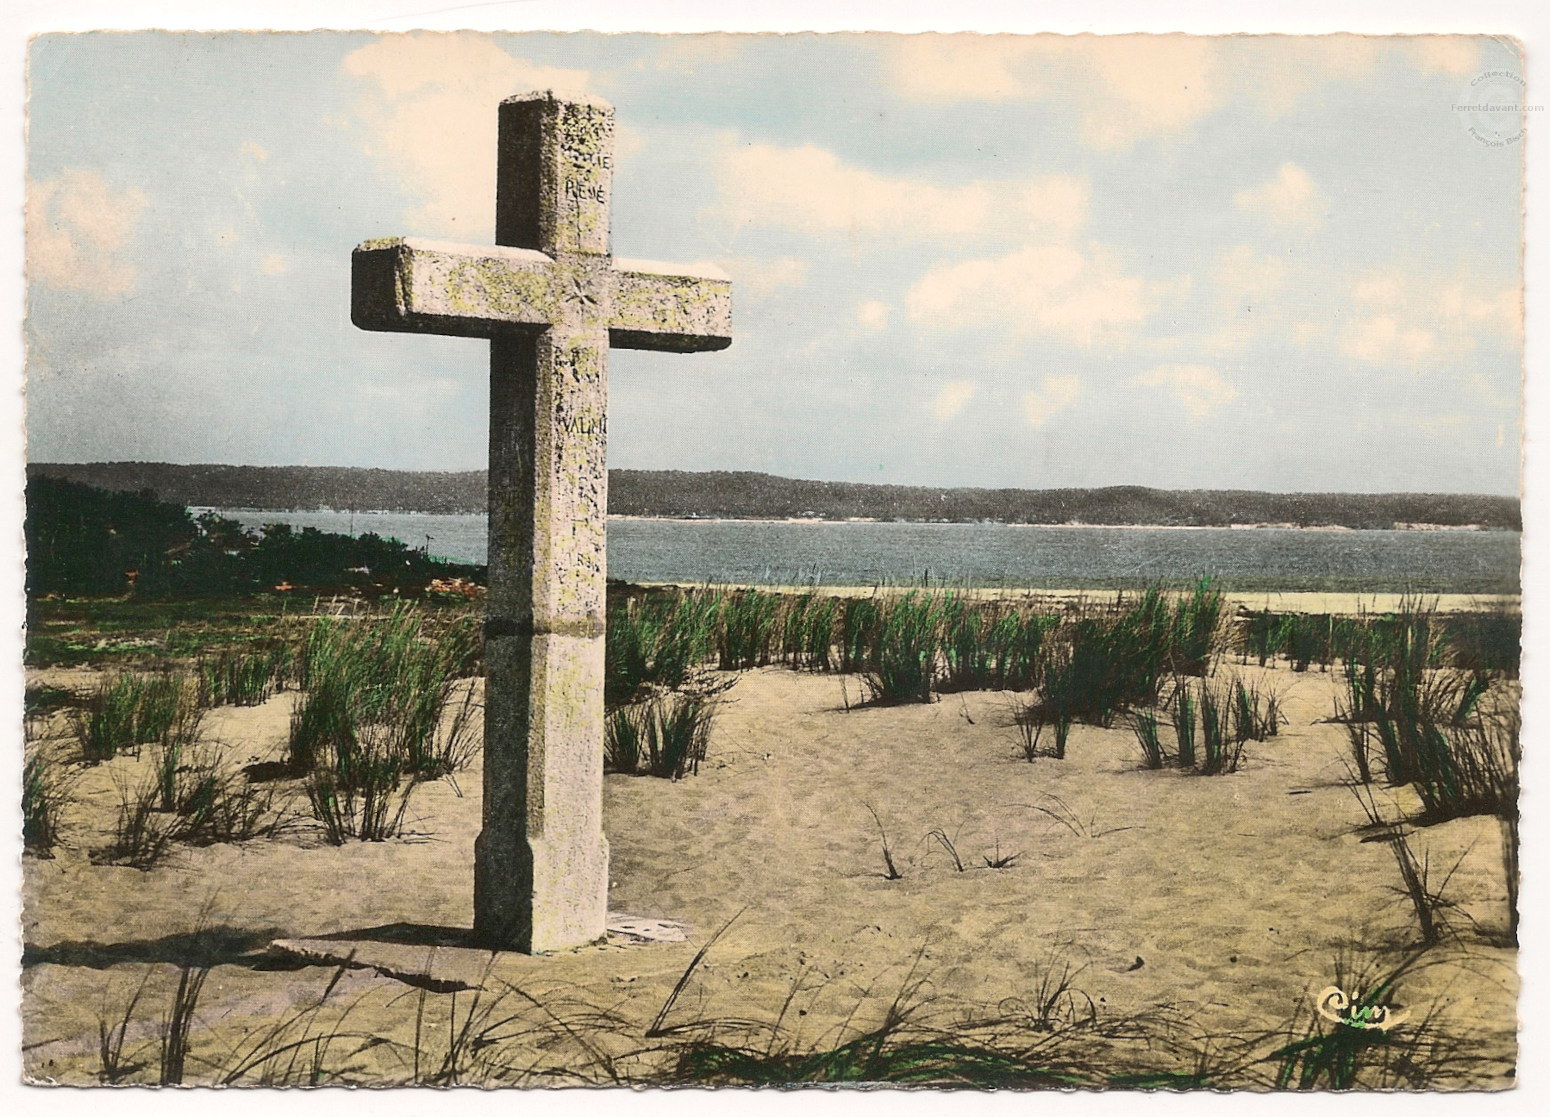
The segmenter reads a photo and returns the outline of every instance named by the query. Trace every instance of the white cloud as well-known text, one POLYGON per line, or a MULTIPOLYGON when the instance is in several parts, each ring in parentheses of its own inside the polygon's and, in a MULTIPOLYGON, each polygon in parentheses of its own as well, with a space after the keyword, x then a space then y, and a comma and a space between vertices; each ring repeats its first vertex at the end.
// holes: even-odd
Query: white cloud
POLYGON ((1455 282, 1441 286, 1436 293, 1439 324, 1446 329, 1462 332, 1492 332, 1512 341, 1521 341, 1524 309, 1521 289, 1507 286, 1479 291, 1464 283, 1455 282))
POLYGON ((1288 289, 1291 269, 1285 258, 1260 252, 1252 245, 1240 244, 1222 253, 1209 273, 1212 327, 1209 332, 1190 339, 1189 344, 1199 351, 1216 354, 1240 352, 1266 331, 1286 326, 1288 305, 1296 299, 1297 291, 1288 289))
POLYGON ((1055 47, 1054 36, 1029 37, 1009 35, 922 34, 883 40, 890 78, 895 91, 905 97, 925 101, 998 101, 1041 97, 1049 86, 1047 69, 1039 64, 1055 47))
POLYGON ((856 321, 864 329, 875 332, 886 328, 890 314, 890 306, 878 300, 868 300, 858 305, 856 309, 856 321))
POLYGON ((1022 402, 1025 418, 1033 426, 1044 426, 1052 417, 1072 404, 1079 395, 1081 386, 1079 378, 1073 374, 1045 376, 1040 389, 1031 390, 1023 396, 1022 402))
POLYGON ((808 270, 807 262, 797 257, 782 257, 774 259, 763 259, 751 257, 731 257, 719 261, 718 265, 732 278, 735 283, 754 295, 767 296, 782 288, 793 288, 802 286, 806 282, 808 270))
POLYGON ((1188 277, 1163 284, 1127 275, 1096 246, 1086 255, 1066 245, 1032 245, 1003 257, 940 265, 927 272, 905 296, 912 321, 942 330, 999 325, 1019 334, 1052 336, 1083 348, 1120 338, 1147 319, 1168 298, 1188 290, 1188 277))
POLYGON ((921 179, 886 175, 845 163, 836 154, 812 144, 792 149, 753 143, 728 149, 718 161, 717 172, 724 207, 738 224, 781 225, 817 235, 864 234, 916 237, 977 235, 982 233, 1068 235, 1079 229, 1086 220, 1090 189, 1084 178, 1056 175, 1015 182, 982 181, 944 186, 921 179))
POLYGON ((1223 301, 1231 305, 1268 305, 1285 287, 1289 272, 1288 264, 1281 257, 1260 253, 1250 245, 1240 244, 1227 251, 1219 260, 1213 274, 1223 301))
POLYGON ((386 35, 344 57, 343 71, 362 83, 354 110, 366 129, 366 150, 394 172, 423 202, 405 216, 419 233, 489 237, 494 223, 494 187, 497 129, 496 105, 511 94, 536 88, 578 93, 587 85, 588 72, 535 65, 506 53, 487 35, 467 33, 386 35))
POLYGON ((1216 76, 1221 43, 1208 37, 1178 35, 982 36, 964 34, 908 36, 885 45, 892 84, 901 95, 924 101, 1000 101, 1016 99, 1048 99, 1062 112, 1077 114, 1079 141, 1100 149, 1122 149, 1145 137, 1182 131, 1223 103, 1216 76))
POLYGON ((53 287, 80 290, 103 297, 122 296, 134 289, 138 275, 136 266, 126 258, 125 250, 149 201, 139 188, 116 191, 94 170, 68 170, 56 178, 29 181, 26 211, 26 258, 28 279, 53 287))
POLYGON ((1192 420, 1203 420, 1238 396, 1237 389, 1212 366, 1200 364, 1178 364, 1159 366, 1134 378, 1133 383, 1141 387, 1166 389, 1186 408, 1192 420))
POLYGON ((975 394, 978 386, 974 381, 964 380, 955 380, 947 383, 935 399, 933 406, 933 415, 940 421, 946 421, 959 413, 975 394))
POLYGON ((1083 135, 1098 148, 1123 148, 1146 136, 1180 132, 1220 105, 1220 91, 1216 88, 1217 44, 1205 38, 1180 35, 1152 36, 1137 35, 1084 41, 1102 95, 1085 112, 1083 135))
POLYGON ((1369 269, 1350 283, 1351 301, 1355 315, 1340 336, 1340 350, 1347 356, 1373 363, 1416 362, 1424 359, 1455 357, 1472 350, 1485 338, 1510 346, 1522 345, 1522 290, 1514 285, 1481 281, 1460 270, 1447 276, 1408 273, 1397 268, 1369 269))
POLYGON ((1321 84, 1337 81, 1356 82, 1369 77, 1386 49, 1384 37, 1350 34, 1292 36, 1274 35, 1236 37, 1220 53, 1219 89, 1224 98, 1247 101, 1274 120, 1294 110, 1303 96, 1321 84))
POLYGON ((1279 225, 1313 228, 1321 224, 1330 207, 1329 199, 1303 168, 1289 162, 1281 165, 1275 177, 1261 185, 1240 191, 1235 196, 1235 204, 1242 210, 1262 213, 1279 225))
POLYGON ((1469 77, 1482 69, 1481 56, 1482 37, 1461 35, 1424 35, 1405 38, 1398 44, 1402 54, 1407 55, 1414 66, 1423 73, 1436 73, 1458 78, 1469 77))
POLYGON ((1381 315, 1350 323, 1341 335, 1340 350, 1348 356, 1374 363, 1388 363, 1400 360, 1415 361, 1431 353, 1435 347, 1436 336, 1432 331, 1418 328, 1403 328, 1392 315, 1381 315))

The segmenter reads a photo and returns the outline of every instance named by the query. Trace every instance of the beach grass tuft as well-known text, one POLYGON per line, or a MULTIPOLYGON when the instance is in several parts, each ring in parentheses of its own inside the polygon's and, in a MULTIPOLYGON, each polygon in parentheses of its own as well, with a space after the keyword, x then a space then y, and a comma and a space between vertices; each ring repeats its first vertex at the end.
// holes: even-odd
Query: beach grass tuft
POLYGON ((605 663, 605 706, 611 710, 638 700, 650 688, 678 688, 716 652, 716 631, 726 596, 720 591, 708 589, 690 591, 674 590, 621 596, 609 602, 605 663))
POLYGON ((877 634, 877 642, 863 679, 872 701, 879 704, 892 704, 931 701, 941 637, 941 628, 944 611, 943 599, 932 593, 912 590, 887 602, 877 634))
POLYGON ((477 648, 477 633, 471 626, 455 625, 434 633, 425 631, 422 613, 402 603, 384 615, 356 620, 320 619, 308 634, 299 671, 302 693, 293 710, 289 738, 289 764, 293 773, 304 777, 306 795, 328 841, 338 844, 348 838, 380 842, 401 833, 413 790, 421 781, 449 776, 469 763, 477 750, 472 687, 460 681, 477 648))
POLYGON ((348 840, 385 841, 402 833, 416 779, 406 771, 403 757, 395 751, 390 734, 367 726, 364 731, 336 742, 318 755, 314 769, 305 777, 304 792, 329 844, 342 845, 348 840))
POLYGON ((65 807, 70 801, 77 776, 55 749, 45 745, 28 743, 24 760, 21 801, 23 828, 23 852, 31 856, 46 859, 52 857, 54 848, 60 843, 62 815, 65 807))
POLYGON ((609 714, 605 723, 604 758, 605 770, 632 775, 647 775, 678 780, 697 773, 707 754, 709 738, 724 683, 713 687, 681 692, 667 692, 633 705, 620 707, 609 714))
POLYGON ((145 683, 141 676, 127 672, 101 682, 82 707, 70 711, 83 761, 94 764, 111 759, 120 751, 136 748, 139 738, 139 715, 143 699, 145 683))
POLYGON ((1152 770, 1161 769, 1164 765, 1165 758, 1158 732, 1158 719, 1153 711, 1138 711, 1134 716, 1132 728, 1143 755, 1145 767, 1152 770))
POLYGON ((93 852, 93 860, 99 863, 124 865, 143 870, 150 870, 172 851, 182 829, 181 819, 175 814, 160 810, 161 786, 157 778, 135 784, 126 778, 115 775, 115 782, 119 796, 119 810, 110 845, 93 852))
POLYGON ((1380 756, 1389 784, 1412 784, 1422 801, 1428 822, 1476 814, 1506 816, 1516 811, 1518 790, 1519 726, 1515 701, 1495 697, 1490 672, 1451 664, 1446 633, 1431 606, 1411 601, 1395 613, 1371 620, 1353 647, 1344 667, 1343 689, 1336 699, 1335 718, 1345 725, 1359 777, 1364 783, 1372 779, 1371 753, 1380 756))
POLYGON ((741 671, 769 665, 773 657, 777 621, 780 609, 780 595, 753 589, 727 591, 721 598, 719 622, 716 628, 716 642, 720 669, 726 671, 741 671))
POLYGON ((293 652, 290 643, 281 643, 268 650, 223 651, 201 662, 199 669, 202 702, 213 707, 225 705, 246 706, 260 705, 284 687, 293 669, 293 652))

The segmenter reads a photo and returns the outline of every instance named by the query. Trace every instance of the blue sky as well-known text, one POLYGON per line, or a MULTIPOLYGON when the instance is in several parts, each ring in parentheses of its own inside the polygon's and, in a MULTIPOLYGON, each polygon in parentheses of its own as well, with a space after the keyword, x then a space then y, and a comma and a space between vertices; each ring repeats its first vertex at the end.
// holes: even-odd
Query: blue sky
POLYGON ((1518 491, 1521 369, 1520 147, 1484 144, 1454 106, 1479 92, 1478 74, 1519 69, 1515 47, 1480 37, 1388 39, 486 35, 144 35, 45 36, 30 52, 28 457, 37 461, 124 459, 465 469, 485 464, 486 343, 358 332, 348 321, 349 250, 362 239, 400 233, 488 242, 492 228, 495 106, 503 95, 542 85, 590 91, 614 102, 620 123, 612 238, 617 255, 718 264, 735 279, 733 348, 696 356, 618 352, 611 358, 610 464, 622 468, 759 469, 793 476, 943 485, 1235 487, 1324 490, 1518 491))

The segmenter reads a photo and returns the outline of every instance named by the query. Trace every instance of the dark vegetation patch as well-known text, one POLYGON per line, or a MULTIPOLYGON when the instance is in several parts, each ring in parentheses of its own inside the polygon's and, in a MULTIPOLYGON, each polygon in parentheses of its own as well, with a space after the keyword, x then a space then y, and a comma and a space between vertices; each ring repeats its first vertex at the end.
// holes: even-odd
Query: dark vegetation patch
POLYGON ((142 599, 243 596, 287 586, 286 591, 348 591, 368 594, 423 593, 434 579, 483 579, 483 568, 437 560, 400 542, 370 534, 356 538, 273 523, 255 533, 212 513, 195 516, 183 505, 157 500, 152 493, 112 492, 46 476, 33 476, 27 485, 27 596, 131 594, 142 599))

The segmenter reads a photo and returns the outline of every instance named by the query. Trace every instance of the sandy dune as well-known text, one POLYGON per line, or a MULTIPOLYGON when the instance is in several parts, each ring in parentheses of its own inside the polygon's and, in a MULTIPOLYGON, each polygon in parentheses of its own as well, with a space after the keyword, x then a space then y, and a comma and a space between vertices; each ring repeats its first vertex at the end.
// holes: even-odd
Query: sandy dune
MULTIPOLYGON (((1278 689, 1290 723, 1274 740, 1249 744, 1245 769, 1220 778, 1145 769, 1130 731, 1076 726, 1066 761, 1021 759, 1010 694, 949 695, 930 705, 863 708, 857 679, 768 669, 745 674, 729 694, 699 775, 677 782, 609 775, 605 790, 614 911, 688 922, 690 941, 491 960, 487 989, 518 987, 503 1000, 534 1027, 499 1049, 505 1062, 597 1073, 595 1061, 556 1020, 589 1021, 597 1049, 641 1068, 669 1058, 643 1035, 699 947, 730 921, 665 1020, 779 1021, 785 1046, 831 1045, 875 1024, 904 986, 933 1021, 1037 1000, 1041 984, 1069 970, 1082 997, 1065 1002, 1109 1021, 1144 1016, 1170 1020, 1181 1051, 1154 1049, 1150 1059, 1184 1069, 1209 1036, 1219 1052, 1282 1027, 1337 978, 1337 965, 1405 948, 1417 931, 1388 846, 1361 840, 1366 819, 1344 780, 1345 734, 1331 724, 1333 676, 1227 665, 1278 689), (887 880, 876 811, 902 879, 887 880)), ((150 872, 91 864, 86 851, 106 842, 119 802, 114 780, 139 779, 150 761, 124 757, 84 773, 57 858, 25 861, 25 1069, 35 1080, 97 1082, 100 1020, 114 1025, 143 981, 143 997, 123 1046, 155 1064, 158 1028, 190 939, 203 926, 214 963, 193 1024, 189 1080, 207 1080, 238 1067, 263 1031, 322 993, 332 970, 256 968, 269 941, 404 924, 463 929, 471 923, 472 844, 480 823, 478 768, 416 791, 409 838, 331 848, 305 827, 284 838, 182 851, 150 872)), ((1478 1086, 1503 1086, 1515 1060, 1516 951, 1500 945, 1506 906, 1496 822, 1475 817, 1421 830, 1412 840, 1447 884, 1456 932, 1395 995, 1417 1017, 1436 1007, 1438 1026, 1470 1039, 1478 1086)), ((344 976, 317 1017, 346 1032, 393 1038, 352 1061, 354 1079, 409 1079, 416 1047, 428 1063, 443 1058, 449 1015, 469 1012, 469 992, 458 1002, 358 969, 344 976)), ((215 710, 207 731, 240 764, 282 753, 292 695, 253 708, 215 710)), ((91 673, 48 670, 28 681, 81 686, 91 673)))

